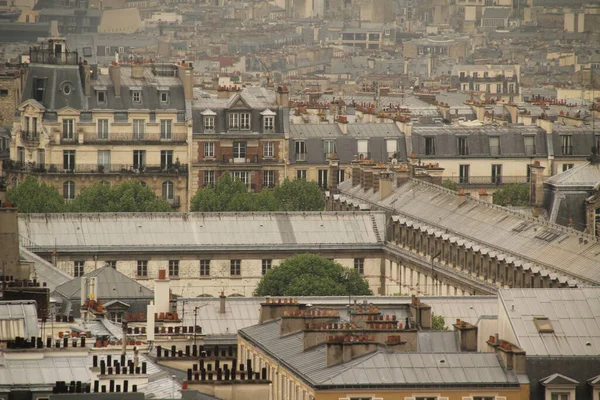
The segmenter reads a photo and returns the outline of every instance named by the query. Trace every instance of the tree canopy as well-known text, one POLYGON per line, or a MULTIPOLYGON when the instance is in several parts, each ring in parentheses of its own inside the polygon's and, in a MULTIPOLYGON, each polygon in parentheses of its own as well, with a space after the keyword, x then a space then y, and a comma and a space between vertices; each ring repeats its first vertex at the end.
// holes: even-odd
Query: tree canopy
POLYGON ((239 211, 320 211, 324 209, 324 201, 322 191, 315 182, 308 182, 302 179, 291 181, 287 179, 280 185, 272 189, 264 189, 258 193, 250 193, 244 183, 240 179, 235 179, 228 173, 224 173, 217 181, 214 187, 203 188, 198 190, 191 201, 191 211, 212 212, 239 211))
POLYGON ((359 295, 373 295, 366 280, 356 271, 345 267, 333 261, 314 254, 299 254, 285 260, 269 271, 262 278, 254 292, 254 296, 336 296, 359 295))
POLYGON ((445 331, 449 329, 446 325, 445 320, 443 316, 432 313, 432 330, 437 331, 445 331))
POLYGON ((82 190, 69 206, 70 211, 75 212, 168 212, 173 210, 170 205, 165 199, 158 199, 152 190, 136 181, 128 181, 112 186, 102 183, 98 183, 82 190))
POLYGON ((530 202, 529 184, 509 184, 502 187, 495 191, 493 195, 493 203, 503 206, 513 206, 517 207, 522 206, 528 206, 530 202))
POLYGON ((20 213, 58 213, 66 211, 65 200, 59 191, 54 186, 44 183, 40 183, 34 176, 29 176, 15 188, 9 189, 7 193, 7 199, 13 206, 17 208, 20 213))

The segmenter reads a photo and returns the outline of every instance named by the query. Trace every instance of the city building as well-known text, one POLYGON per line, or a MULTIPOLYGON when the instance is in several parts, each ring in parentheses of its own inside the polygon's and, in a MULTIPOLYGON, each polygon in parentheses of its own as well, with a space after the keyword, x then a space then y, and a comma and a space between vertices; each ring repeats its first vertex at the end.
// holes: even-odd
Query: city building
POLYGON ((451 74, 452 86, 464 92, 475 92, 482 93, 491 99, 507 100, 511 102, 520 100, 520 65, 466 65, 455 65, 452 69, 451 74))
POLYGON ((29 174, 58 188, 66 200, 73 200, 84 188, 100 182, 113 185, 124 181, 138 181, 172 204, 174 210, 186 210, 188 203, 188 153, 191 129, 192 71, 187 65, 156 64, 114 64, 107 68, 93 68, 84 62, 79 64, 77 52, 68 52, 64 38, 54 36, 42 45, 31 49, 30 54, 31 59, 23 89, 23 94, 12 129, 11 151, 12 157, 6 171, 7 182, 13 188, 29 174))

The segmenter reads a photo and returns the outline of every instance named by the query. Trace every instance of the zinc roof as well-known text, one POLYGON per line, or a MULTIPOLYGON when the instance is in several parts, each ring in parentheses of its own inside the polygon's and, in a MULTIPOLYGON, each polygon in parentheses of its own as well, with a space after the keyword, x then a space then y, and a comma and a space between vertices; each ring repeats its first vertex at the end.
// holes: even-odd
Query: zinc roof
POLYGON ((26 249, 22 247, 20 249, 20 255, 26 260, 34 263, 35 273, 38 281, 46 283, 46 286, 52 291, 58 286, 72 279, 72 277, 54 266, 52 264, 26 249))
POLYGON ((37 316, 36 301, 0 301, 0 340, 14 340, 16 336, 25 337, 39 336, 39 330, 37 316))
POLYGON ((42 386, 51 388, 58 381, 63 381, 67 382, 76 381, 89 382, 91 379, 91 374, 86 361, 88 356, 80 356, 72 355, 60 357, 46 357, 42 355, 41 357, 32 359, 26 358, 0 358, 0 386, 25 387, 42 386))
POLYGON ((175 213, 55 214, 36 214, 20 215, 19 232, 39 247, 50 249, 111 249, 162 250, 172 248, 191 250, 210 246, 220 248, 247 246, 276 246, 305 247, 309 245, 329 246, 350 245, 374 245, 381 242, 377 230, 384 233, 385 219, 384 213, 296 212, 292 213, 175 213))
POLYGON ((588 162, 576 166, 566 171, 561 172, 551 177, 544 182, 556 186, 589 186, 593 187, 599 183, 600 183, 600 164, 592 164, 588 162))
POLYGON ((600 288, 581 288, 563 289, 553 288, 539 289, 503 289, 499 291, 501 303, 513 329, 519 346, 530 356, 600 356, 600 288), (550 320, 554 333, 539 333, 535 325, 533 317, 546 317, 550 320))

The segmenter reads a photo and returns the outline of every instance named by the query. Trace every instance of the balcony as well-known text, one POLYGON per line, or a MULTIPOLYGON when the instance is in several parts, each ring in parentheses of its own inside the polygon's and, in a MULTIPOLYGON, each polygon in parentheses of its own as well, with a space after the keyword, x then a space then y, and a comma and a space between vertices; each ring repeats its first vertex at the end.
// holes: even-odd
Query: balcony
POLYGON ((67 65, 78 65, 78 52, 55 52, 50 49, 45 49, 41 47, 31 47, 30 50, 30 63, 46 64, 67 65))
POLYGON ((172 133, 169 138, 162 138, 160 132, 156 132, 152 133, 146 132, 143 134, 134 134, 133 132, 121 133, 109 133, 106 138, 99 138, 97 132, 84 132, 84 143, 97 143, 134 144, 168 143, 187 143, 187 132, 180 132, 172 133))
POLYGON ((27 146, 38 146, 40 143, 40 135, 38 132, 22 131, 24 130, 20 131, 19 136, 21 140, 21 142, 27 146))
POLYGON ((146 165, 140 168, 138 165, 118 164, 109 164, 105 165, 97 164, 77 164, 71 167, 60 164, 48 164, 24 163, 12 161, 4 164, 5 171, 37 173, 60 174, 121 174, 144 175, 186 175, 188 171, 188 164, 182 164, 177 165, 173 164, 168 166, 162 165, 146 165))
POLYGON ((305 153, 297 153, 296 156, 296 162, 305 162, 307 157, 307 154, 305 153))
POLYGON ((9 159, 10 157, 10 151, 7 147, 7 149, 0 149, 0 160, 5 159, 9 159))
POLYGON ((517 184, 528 183, 527 176, 503 176, 499 175, 497 176, 461 176, 443 177, 442 181, 450 180, 462 187, 489 187, 510 184, 517 184))

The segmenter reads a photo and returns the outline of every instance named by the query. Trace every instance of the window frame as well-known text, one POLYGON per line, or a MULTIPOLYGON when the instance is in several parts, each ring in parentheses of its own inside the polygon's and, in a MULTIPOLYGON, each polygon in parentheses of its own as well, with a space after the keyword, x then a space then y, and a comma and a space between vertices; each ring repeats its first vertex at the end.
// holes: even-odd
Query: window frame
POLYGON ((213 141, 209 141, 211 142, 204 142, 204 158, 215 158, 215 142, 213 141))
POLYGON ((65 140, 74 140, 75 138, 75 119, 71 118, 63 118, 62 123, 62 138, 65 140))
POLYGON ((169 278, 179 278, 179 266, 180 268, 179 261, 181 260, 169 260, 168 263, 168 274, 169 278))
POLYGON ((233 277, 241 277, 241 259, 234 259, 230 260, 230 276, 233 277))
POLYGON ((161 187, 162 198, 170 202, 170 201, 174 201, 175 197, 174 190, 174 182, 169 180, 162 182, 161 187))
POLYGON ((274 158, 274 142, 272 141, 265 141, 267 142, 263 142, 263 158, 274 158))
POLYGON ((84 275, 85 275, 85 261, 83 261, 77 260, 79 261, 74 261, 74 277, 80 277, 84 275))
POLYGON ((138 90, 136 90, 132 92, 132 103, 135 104, 142 104, 142 92, 138 90))
POLYGON ((425 155, 434 155, 436 154, 435 149, 435 137, 431 136, 426 136, 425 138, 424 136, 425 142, 425 147, 424 151, 425 155))
POLYGON ((173 120, 171 119, 161 119, 160 122, 160 136, 161 140, 172 140, 173 138, 173 134, 172 130, 173 126, 173 120))
POLYGON ((262 276, 266 275, 267 271, 272 269, 272 259, 262 259, 261 262, 261 274, 262 276))
POLYGON ((145 135, 145 120, 143 119, 133 119, 132 128, 133 126, 133 139, 136 140, 143 140, 145 135))
POLYGON ((70 201, 75 199, 75 197, 76 185, 74 181, 70 180, 63 182, 63 197, 66 201, 70 201))
POLYGON ((273 116, 265 116, 263 122, 263 128, 265 132, 274 132, 275 129, 274 126, 275 117, 273 116))
POLYGON ((214 132, 215 128, 215 117, 213 116, 204 116, 204 130, 207 131, 214 132))
POLYGON ((361 276, 364 275, 364 265, 365 259, 363 258, 354 258, 354 270, 358 272, 361 276))
POLYGON ((148 276, 148 260, 137 260, 136 273, 136 277, 140 278, 142 277, 147 278, 148 276))
POLYGON ((216 174, 214 170, 205 170, 203 176, 203 187, 214 187, 216 180, 216 174))
POLYGON ((263 173, 263 187, 271 188, 275 187, 275 170, 264 170, 263 173))
POLYGON ((102 140, 108 140, 109 138, 109 120, 105 118, 100 118, 102 119, 97 119, 97 139, 102 140))
POLYGON ((209 259, 202 259, 200 260, 199 261, 199 273, 201 277, 209 277, 210 275, 210 268, 211 260, 209 259))

